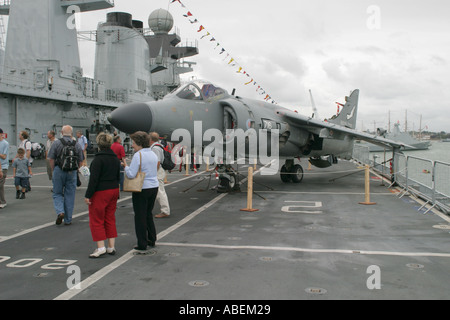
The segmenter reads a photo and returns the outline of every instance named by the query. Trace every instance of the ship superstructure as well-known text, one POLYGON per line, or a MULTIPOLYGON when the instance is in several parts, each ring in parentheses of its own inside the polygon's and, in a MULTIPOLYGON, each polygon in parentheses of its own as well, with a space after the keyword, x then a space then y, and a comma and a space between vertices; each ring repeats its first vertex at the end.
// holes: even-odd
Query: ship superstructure
POLYGON ((114 131, 106 119, 107 114, 123 104, 138 101, 147 101, 160 98, 179 85, 181 73, 192 71, 192 68, 183 68, 181 62, 183 58, 199 53, 196 47, 175 47, 181 42, 178 34, 168 34, 173 26, 173 17, 166 11, 161 9, 150 15, 152 23, 149 29, 145 29, 143 22, 134 20, 131 14, 123 12, 108 12, 105 23, 100 23, 97 30, 88 32, 96 43, 95 73, 93 78, 83 76, 78 47, 78 35, 74 19, 74 13, 114 8, 114 0, 74 0, 70 1, 58 0, 2 0, 0 4, 0 15, 9 15, 6 45, 0 82, 0 126, 6 134, 11 147, 10 153, 15 155, 19 132, 26 129, 30 134, 31 141, 45 144, 47 131, 52 130, 59 131, 64 124, 73 125, 74 130, 81 130, 89 138, 95 138, 95 134, 102 130, 114 131), (156 34, 153 30, 159 25, 165 25, 164 32, 156 34), (175 55, 173 51, 191 53, 175 55))

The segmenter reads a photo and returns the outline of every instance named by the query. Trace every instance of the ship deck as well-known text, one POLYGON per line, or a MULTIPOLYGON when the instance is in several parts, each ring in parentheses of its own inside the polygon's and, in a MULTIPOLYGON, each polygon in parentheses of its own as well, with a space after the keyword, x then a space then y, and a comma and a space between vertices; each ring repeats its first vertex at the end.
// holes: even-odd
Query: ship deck
MULTIPOLYGON (((83 200, 87 182, 77 189, 73 224, 56 226, 49 181, 43 161, 36 161, 31 182, 32 190, 24 200, 16 200, 11 169, 5 186, 8 206, 0 211, 0 300, 23 299, 65 299, 78 300, 109 299, 134 300, 276 300, 383 299, 448 299, 450 278, 449 222, 448 217, 432 210, 426 215, 417 202, 406 196, 400 199, 395 191, 371 173, 371 206, 358 204, 364 200, 364 173, 352 162, 343 161, 329 169, 306 169, 302 184, 282 183, 279 176, 263 176, 255 173, 253 206, 260 211, 248 212, 239 210, 247 207, 246 183, 241 192, 222 194, 207 189, 210 173, 185 176, 183 172, 169 175, 167 188, 172 214, 168 219, 155 219, 158 236, 157 246, 143 255, 136 255, 132 249, 136 243, 130 193, 121 193, 116 215, 118 235, 116 243, 117 255, 92 259, 87 256, 96 248, 90 234, 88 212, 83 200), (77 279, 81 280, 80 286, 70 289, 77 279)), ((212 174, 211 187, 217 183, 212 174)), ((154 213, 160 212, 156 203, 154 213)))

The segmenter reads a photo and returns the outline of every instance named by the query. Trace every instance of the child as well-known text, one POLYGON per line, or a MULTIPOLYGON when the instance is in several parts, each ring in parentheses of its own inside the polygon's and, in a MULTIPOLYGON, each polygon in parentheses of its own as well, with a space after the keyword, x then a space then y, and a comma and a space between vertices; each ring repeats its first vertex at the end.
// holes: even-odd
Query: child
POLYGON ((15 159, 12 165, 13 169, 13 175, 15 180, 16 192, 16 199, 25 199, 25 193, 29 184, 29 178, 32 174, 31 167, 29 160, 25 156, 25 150, 22 148, 18 148, 18 158, 15 159), (20 185, 23 188, 21 193, 19 189, 20 185))

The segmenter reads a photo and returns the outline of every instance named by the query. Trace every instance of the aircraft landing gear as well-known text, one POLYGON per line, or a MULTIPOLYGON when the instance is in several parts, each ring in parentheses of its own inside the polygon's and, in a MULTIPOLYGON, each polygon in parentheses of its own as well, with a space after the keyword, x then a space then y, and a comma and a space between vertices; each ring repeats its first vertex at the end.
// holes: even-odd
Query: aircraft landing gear
POLYGON ((291 182, 295 183, 299 183, 302 181, 304 173, 301 165, 297 164, 294 165, 294 161, 292 160, 286 160, 286 164, 282 166, 280 176, 282 181, 286 183, 291 182))
POLYGON ((217 192, 220 193, 225 193, 235 191, 239 191, 240 189, 237 172, 229 165, 219 165, 217 169, 217 170, 219 174, 219 183, 217 188, 217 192))

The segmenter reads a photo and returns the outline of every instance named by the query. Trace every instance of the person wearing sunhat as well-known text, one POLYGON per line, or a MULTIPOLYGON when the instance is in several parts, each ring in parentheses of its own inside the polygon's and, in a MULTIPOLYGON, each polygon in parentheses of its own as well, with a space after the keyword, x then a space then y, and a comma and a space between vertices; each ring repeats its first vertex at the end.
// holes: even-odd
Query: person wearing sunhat
POLYGON ((5 208, 7 204, 5 199, 4 192, 4 186, 6 179, 9 163, 9 144, 4 138, 4 133, 2 129, 0 127, 0 162, 1 166, 0 171, 0 209, 1 209, 5 208))

